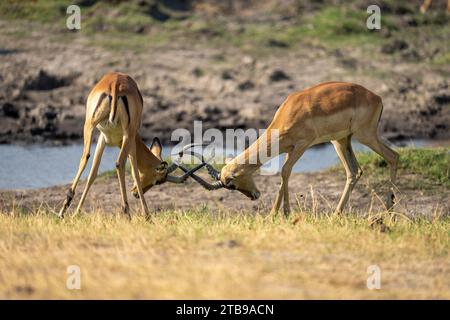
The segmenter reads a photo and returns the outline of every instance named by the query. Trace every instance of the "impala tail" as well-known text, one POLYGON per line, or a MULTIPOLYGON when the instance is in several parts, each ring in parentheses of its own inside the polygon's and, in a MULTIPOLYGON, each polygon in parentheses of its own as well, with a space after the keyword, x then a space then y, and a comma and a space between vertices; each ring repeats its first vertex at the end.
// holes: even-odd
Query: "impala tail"
POLYGON ((112 124, 116 123, 114 121, 116 116, 117 110, 117 100, 118 96, 117 95, 117 90, 118 84, 119 83, 115 82, 111 85, 111 104, 110 108, 111 108, 109 116, 109 122, 112 124))

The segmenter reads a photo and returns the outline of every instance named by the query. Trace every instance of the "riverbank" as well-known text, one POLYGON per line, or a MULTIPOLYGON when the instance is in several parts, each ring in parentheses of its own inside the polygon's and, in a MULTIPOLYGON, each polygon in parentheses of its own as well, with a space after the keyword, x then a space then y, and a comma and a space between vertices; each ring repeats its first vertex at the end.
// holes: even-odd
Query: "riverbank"
MULTIPOLYGON (((28 143, 67 144, 81 142, 86 99, 89 91, 104 73, 113 70, 125 72, 135 78, 141 89, 145 104, 140 134, 148 141, 157 136, 167 144, 174 129, 184 128, 192 132, 194 120, 202 121, 204 129, 266 128, 278 107, 289 94, 326 81, 347 81, 361 84, 381 96, 384 102, 384 111, 381 120, 381 132, 389 139, 414 138, 446 139, 450 137, 450 94, 448 52, 449 25, 447 17, 431 10, 425 18, 414 9, 414 3, 402 4, 386 3, 383 8, 385 17, 382 31, 369 32, 365 26, 366 12, 362 2, 336 7, 326 2, 322 7, 306 6, 300 11, 288 2, 282 14, 255 6, 253 14, 226 14, 217 3, 210 5, 218 10, 219 17, 196 8, 187 10, 189 19, 170 19, 157 23, 135 4, 120 3, 118 7, 100 2, 82 9, 86 14, 82 30, 70 33, 65 27, 65 10, 57 10, 63 3, 50 5, 44 11, 24 9, 20 17, 8 15, 7 9, 0 17, 1 36, 0 95, 0 143, 28 143), (131 15, 125 29, 115 25, 118 8, 131 15), (52 19, 40 17, 43 13, 50 14, 52 19)), ((40 6, 29 2, 15 6, 40 6)))
MULTIPOLYGON (((450 178, 448 169, 450 165, 450 155, 448 147, 435 149, 400 149, 401 154, 397 188, 398 202, 394 211, 410 217, 419 216, 431 217, 450 214, 450 205, 447 201, 450 197, 450 178)), ((207 191, 190 179, 183 185, 164 184, 153 188, 146 193, 147 202, 153 212, 172 210, 189 210, 193 208, 204 207, 213 212, 224 211, 231 213, 268 213, 278 190, 280 179, 279 175, 267 176, 256 174, 255 181, 262 194, 259 200, 251 201, 237 191, 219 190, 213 192, 207 191)), ((295 212, 310 211, 320 214, 330 212, 335 208, 345 184, 345 172, 339 164, 336 168, 317 173, 293 174, 290 180, 289 187, 291 191, 291 205, 295 212)), ((374 153, 358 155, 364 173, 353 192, 348 210, 357 214, 365 216, 371 213, 385 211, 384 202, 386 193, 389 187, 386 163, 374 153)), ((61 185, 42 189, 0 191, 0 210, 6 213, 11 210, 19 210, 24 213, 31 213, 41 207, 49 213, 56 213, 62 204, 69 185, 61 185)), ((120 199, 117 179, 113 171, 98 177, 86 199, 85 212, 100 211, 115 215, 120 209, 120 199)), ((129 195, 132 212, 137 215, 140 211, 139 202, 129 195)), ((77 190, 74 202, 76 204, 83 190, 84 182, 82 182, 77 190)), ((127 190, 130 190, 132 185, 130 176, 127 176, 127 190)))

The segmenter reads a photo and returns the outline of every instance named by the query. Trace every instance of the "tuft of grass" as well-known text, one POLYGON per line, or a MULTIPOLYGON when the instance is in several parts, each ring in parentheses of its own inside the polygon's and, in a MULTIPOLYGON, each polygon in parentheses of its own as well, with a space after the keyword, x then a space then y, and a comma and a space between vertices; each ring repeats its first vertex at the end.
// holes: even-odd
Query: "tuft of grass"
POLYGON ((148 221, 136 214, 131 221, 105 212, 92 212, 60 220, 43 209, 36 209, 33 214, 24 215, 14 210, 0 213, 0 298, 73 298, 124 298, 240 299, 359 298, 375 299, 392 298, 450 298, 450 288, 448 283, 450 243, 450 221, 448 217, 431 220, 421 218, 386 221, 387 227, 382 231, 370 225, 367 219, 350 214, 340 217, 323 215, 295 214, 289 219, 244 213, 232 215, 205 207, 184 211, 163 211, 148 221), (381 290, 369 290, 366 286, 367 270, 370 265, 378 265, 382 273, 381 290), (67 290, 68 267, 74 265, 80 268, 81 290, 67 290))

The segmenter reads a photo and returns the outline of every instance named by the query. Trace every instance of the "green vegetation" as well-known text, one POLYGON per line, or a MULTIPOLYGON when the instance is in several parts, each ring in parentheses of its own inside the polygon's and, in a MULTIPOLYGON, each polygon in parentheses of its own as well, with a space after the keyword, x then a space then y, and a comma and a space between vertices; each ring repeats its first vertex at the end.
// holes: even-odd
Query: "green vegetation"
MULTIPOLYGON (((399 170, 399 174, 408 173, 417 175, 423 178, 425 180, 420 181, 421 183, 432 184, 439 184, 450 187, 450 148, 400 148, 396 150, 400 153, 399 170)), ((366 153, 360 153, 357 155, 358 161, 366 174, 377 176, 388 174, 387 168, 387 164, 383 158, 372 152, 368 152, 366 153)))
MULTIPOLYGON (((210 15, 194 10, 182 12, 171 10, 162 3, 150 0, 141 2, 133 1, 118 1, 113 4, 103 1, 93 1, 93 5, 82 7, 82 29, 78 32, 91 38, 93 44, 99 45, 115 50, 130 49, 143 50, 151 46, 162 46, 175 43, 194 45, 221 46, 233 46, 254 54, 262 55, 313 43, 333 48, 345 46, 367 47, 368 51, 396 38, 419 42, 413 45, 420 47, 422 42, 421 36, 417 40, 417 28, 427 30, 423 34, 432 33, 437 37, 427 37, 427 45, 433 53, 430 62, 440 66, 448 61, 448 45, 445 40, 450 36, 450 28, 447 17, 442 13, 431 12, 424 16, 413 5, 387 0, 382 16, 382 30, 367 30, 366 21, 368 15, 364 9, 356 3, 345 6, 338 6, 325 3, 320 9, 304 12, 296 8, 297 16, 291 13, 288 22, 274 23, 269 20, 255 21, 251 19, 240 19, 224 14, 218 16, 210 15), (408 13, 408 25, 404 22, 399 12, 408 13)), ((65 29, 66 7, 73 2, 66 0, 14 1, 8 0, 0 4, 0 17, 6 19, 25 20, 29 22, 46 23, 67 36, 73 35, 65 29)), ((276 5, 271 12, 264 12, 265 15, 278 14, 276 5)), ((210 3, 210 7, 221 6, 217 3, 210 3)))
POLYGON ((71 2, 66 0, 56 0, 36 1, 26 0, 20 1, 8 0, 0 1, 0 16, 3 18, 17 20, 24 20, 50 24, 63 23, 66 15, 66 9, 71 2))

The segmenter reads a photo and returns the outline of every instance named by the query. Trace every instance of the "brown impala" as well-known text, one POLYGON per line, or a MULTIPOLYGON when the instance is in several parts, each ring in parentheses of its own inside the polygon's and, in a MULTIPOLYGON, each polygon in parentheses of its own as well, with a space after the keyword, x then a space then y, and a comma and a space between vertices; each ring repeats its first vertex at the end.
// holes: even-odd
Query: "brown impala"
POLYGON ((105 145, 118 146, 120 150, 116 163, 116 169, 119 181, 122 203, 122 211, 130 217, 125 184, 125 164, 128 156, 131 163, 132 174, 135 184, 133 192, 140 200, 142 209, 148 218, 149 211, 143 194, 155 184, 160 184, 165 182, 182 183, 189 177, 190 173, 194 172, 204 165, 198 166, 180 177, 169 176, 171 172, 178 168, 177 164, 169 165, 161 159, 161 145, 158 138, 154 139, 149 149, 138 134, 143 106, 143 99, 136 83, 130 76, 121 73, 109 72, 94 87, 87 98, 86 116, 84 126, 84 147, 77 174, 68 192, 67 197, 58 215, 63 217, 74 196, 76 187, 89 159, 93 132, 96 127, 101 132, 98 141, 91 170, 87 182, 76 211, 79 212, 89 190, 97 175, 98 169, 105 145))
MULTIPOLYGON (((281 171, 282 183, 271 211, 271 215, 279 211, 282 201, 285 215, 290 213, 288 183, 294 165, 308 147, 331 140, 346 171, 347 179, 343 192, 335 212, 341 213, 348 200, 351 192, 363 172, 358 164, 352 149, 351 142, 352 136, 369 147, 384 158, 390 166, 390 182, 395 185, 398 159, 399 155, 384 143, 378 133, 378 127, 383 107, 381 98, 372 92, 357 84, 341 82, 326 82, 290 95, 280 106, 265 133, 247 149, 222 168, 221 172, 216 171, 211 165, 204 163, 210 174, 216 181, 211 184, 195 174, 190 174, 193 178, 209 190, 223 188, 239 190, 254 201, 260 194, 253 180, 252 175, 263 163, 259 160, 260 148, 266 148, 265 153, 270 157, 274 157, 278 154, 271 154, 271 130, 278 130, 279 142, 279 153, 287 153, 286 159, 281 171), (256 163, 251 163, 250 159, 257 159, 256 163)), ((392 187, 388 193, 387 208, 392 207, 394 198, 392 187)))

